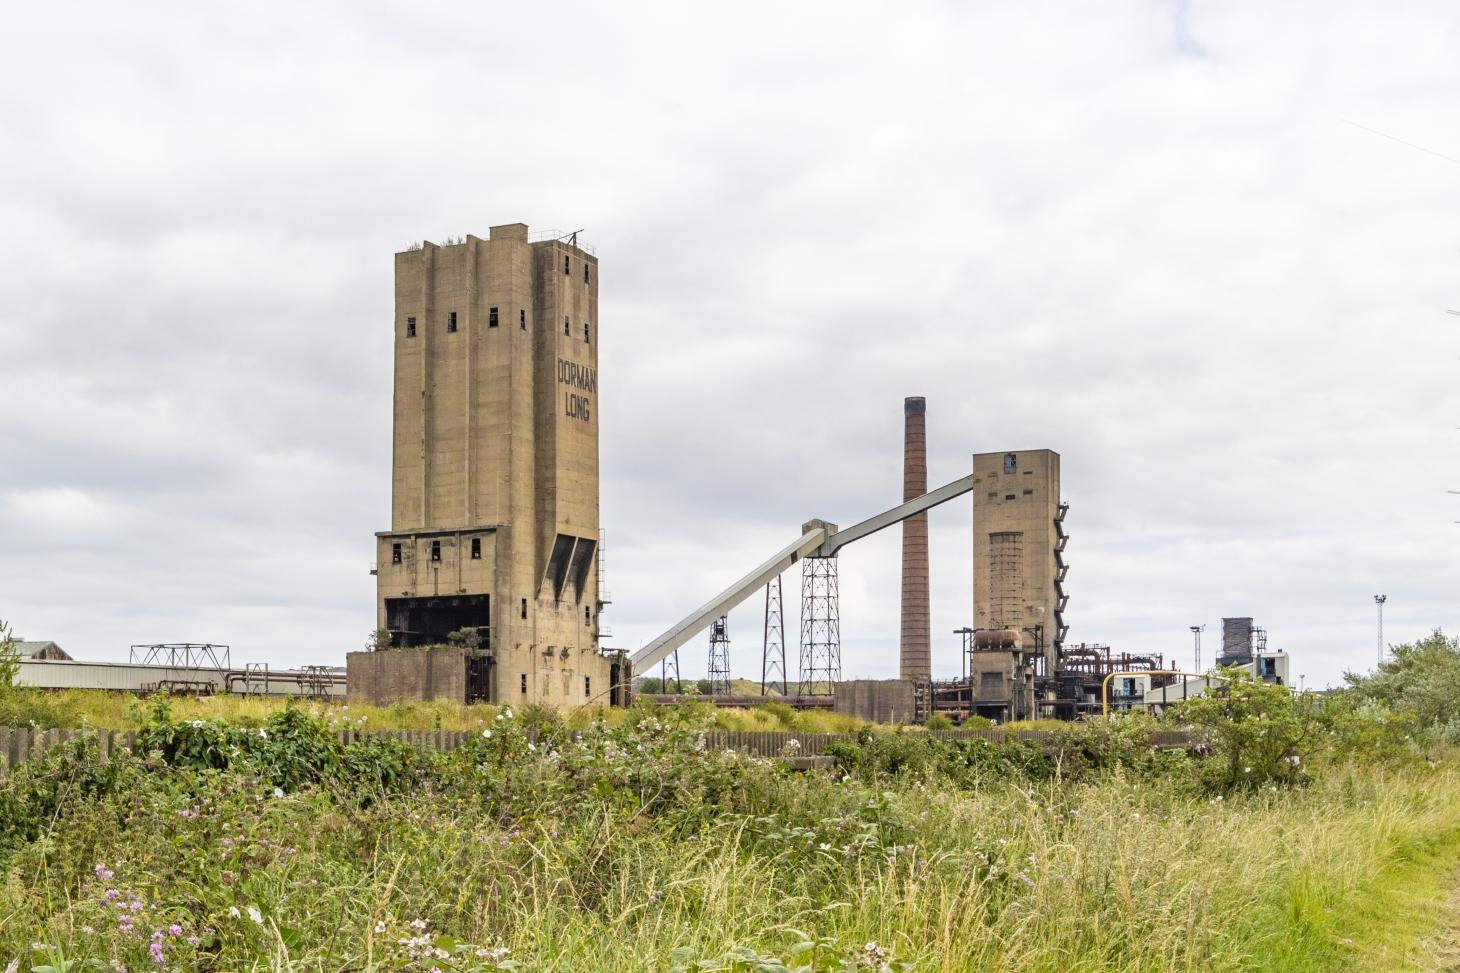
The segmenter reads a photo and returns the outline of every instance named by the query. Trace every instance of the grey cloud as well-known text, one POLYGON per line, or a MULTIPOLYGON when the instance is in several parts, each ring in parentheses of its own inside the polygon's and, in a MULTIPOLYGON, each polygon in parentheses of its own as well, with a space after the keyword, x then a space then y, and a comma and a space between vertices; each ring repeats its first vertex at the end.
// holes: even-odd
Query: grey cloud
MULTIPOLYGON (((0 44, 0 354, 11 405, 0 414, 0 616, 84 655, 114 654, 141 639, 217 639, 274 662, 337 661, 372 627, 371 533, 388 525, 392 251, 510 220, 585 232, 602 257, 603 497, 615 643, 638 645, 779 546, 811 515, 852 523, 900 498, 901 397, 927 395, 933 481, 962 476, 972 451, 1050 446, 1064 454, 1074 637, 1142 651, 1189 652, 1188 624, 1253 613, 1317 683, 1373 657, 1372 593, 1387 590, 1393 638, 1458 627, 1452 521, 1460 518, 1455 377, 1456 227, 1444 205, 1460 169, 1344 124, 1347 117, 1452 155, 1456 14, 1446 5, 1126 3, 1058 8, 828 5, 705 7, 256 6, 238 13, 150 4, 16 12, 0 44)), ((896 532, 847 550, 843 564, 845 665, 849 672, 890 673, 897 636, 896 532)), ((960 502, 933 514, 935 654, 940 671, 957 671, 951 633, 970 614, 969 509, 960 502)), ((732 617, 736 671, 758 671, 754 607, 732 617)), ((795 622, 797 578, 787 576, 787 618, 795 622)))

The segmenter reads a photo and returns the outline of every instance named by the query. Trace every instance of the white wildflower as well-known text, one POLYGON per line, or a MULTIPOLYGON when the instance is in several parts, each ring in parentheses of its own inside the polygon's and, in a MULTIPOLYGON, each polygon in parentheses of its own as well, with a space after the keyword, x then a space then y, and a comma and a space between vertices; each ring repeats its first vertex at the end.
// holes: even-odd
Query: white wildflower
POLYGON ((239 918, 241 915, 240 910, 235 906, 231 906, 229 909, 229 916, 233 918, 239 918))
POLYGON ((250 920, 259 925, 263 925, 263 918, 259 909, 253 906, 249 906, 247 909, 248 916, 250 920))
POLYGON ((483 738, 487 738, 489 739, 492 735, 492 731, 489 729, 483 729, 482 734, 483 738))
POLYGON ((280 798, 284 797, 284 793, 282 789, 278 787, 275 787, 272 793, 275 798, 280 798))

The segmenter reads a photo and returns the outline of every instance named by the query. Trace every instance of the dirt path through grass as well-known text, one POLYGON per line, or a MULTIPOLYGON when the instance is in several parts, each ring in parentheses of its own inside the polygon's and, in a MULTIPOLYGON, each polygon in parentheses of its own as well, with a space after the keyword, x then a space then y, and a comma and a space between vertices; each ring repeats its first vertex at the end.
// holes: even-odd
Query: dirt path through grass
POLYGON ((1433 970, 1437 973, 1460 973, 1460 870, 1451 876, 1451 882, 1441 911, 1441 929, 1421 946, 1415 969, 1433 970))

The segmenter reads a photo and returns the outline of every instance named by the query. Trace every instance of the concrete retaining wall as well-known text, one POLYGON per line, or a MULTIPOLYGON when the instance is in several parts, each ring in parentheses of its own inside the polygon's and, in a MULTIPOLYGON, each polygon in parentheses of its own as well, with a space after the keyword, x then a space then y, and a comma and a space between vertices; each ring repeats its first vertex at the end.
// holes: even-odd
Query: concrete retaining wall
POLYGON ((371 652, 352 652, 347 655, 347 696, 350 701, 379 705, 440 699, 462 704, 466 701, 467 653, 466 648, 438 647, 426 649, 388 649, 371 652))
POLYGON ((851 715, 866 721, 885 724, 912 723, 915 717, 915 684, 909 680, 847 680, 835 684, 834 712, 851 715))

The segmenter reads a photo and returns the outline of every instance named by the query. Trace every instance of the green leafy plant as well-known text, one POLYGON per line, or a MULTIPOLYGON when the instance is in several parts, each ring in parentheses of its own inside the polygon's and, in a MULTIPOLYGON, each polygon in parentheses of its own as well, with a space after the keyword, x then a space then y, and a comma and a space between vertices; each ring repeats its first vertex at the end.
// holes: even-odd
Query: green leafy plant
POLYGON ((8 691, 13 687, 19 672, 20 660, 18 641, 10 627, 4 620, 0 620, 0 693, 8 691))

